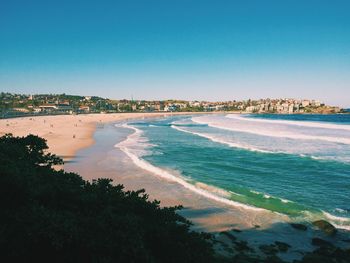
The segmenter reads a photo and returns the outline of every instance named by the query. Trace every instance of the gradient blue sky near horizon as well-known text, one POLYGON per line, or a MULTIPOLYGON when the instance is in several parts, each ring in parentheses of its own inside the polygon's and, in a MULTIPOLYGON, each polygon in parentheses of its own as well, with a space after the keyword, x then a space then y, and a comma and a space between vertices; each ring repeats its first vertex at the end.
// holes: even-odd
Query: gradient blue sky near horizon
POLYGON ((117 99, 133 97, 137 99, 171 99, 226 100, 256 98, 278 98, 283 97, 319 99, 329 104, 350 108, 350 1, 342 0, 265 0, 236 1, 220 0, 187 0, 69 1, 30 1, 2 0, 0 4, 0 91, 23 93, 60 93, 103 96, 117 99))

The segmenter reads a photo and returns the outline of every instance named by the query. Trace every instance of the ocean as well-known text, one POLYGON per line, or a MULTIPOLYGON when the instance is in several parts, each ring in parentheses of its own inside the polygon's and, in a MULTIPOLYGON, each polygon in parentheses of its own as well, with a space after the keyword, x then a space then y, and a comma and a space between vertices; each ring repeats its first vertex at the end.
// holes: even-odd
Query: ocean
POLYGON ((129 135, 115 146, 123 152, 132 164, 157 176, 171 180, 194 192, 216 201, 249 210, 269 210, 275 213, 286 215, 291 219, 299 222, 326 219, 338 227, 350 230, 350 115, 268 115, 210 114, 167 117, 155 119, 134 120, 126 123, 116 124, 117 128, 128 131, 129 135))

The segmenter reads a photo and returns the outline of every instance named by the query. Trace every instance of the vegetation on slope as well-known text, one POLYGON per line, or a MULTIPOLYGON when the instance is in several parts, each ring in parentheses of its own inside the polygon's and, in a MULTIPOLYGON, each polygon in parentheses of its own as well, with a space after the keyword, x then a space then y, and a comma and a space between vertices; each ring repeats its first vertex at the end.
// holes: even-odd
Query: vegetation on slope
POLYGON ((52 166, 63 162, 57 156, 46 153, 47 145, 44 139, 31 135, 24 137, 14 137, 10 135, 4 135, 0 140, 0 245, 2 252, 0 258, 0 262, 33 262, 37 261, 56 262, 213 262, 213 251, 209 235, 190 231, 190 222, 175 212, 181 207, 173 207, 161 208, 158 201, 149 201, 147 195, 143 190, 135 191, 124 191, 122 185, 113 185, 110 179, 101 179, 91 182, 85 181, 78 174, 54 170, 52 166))

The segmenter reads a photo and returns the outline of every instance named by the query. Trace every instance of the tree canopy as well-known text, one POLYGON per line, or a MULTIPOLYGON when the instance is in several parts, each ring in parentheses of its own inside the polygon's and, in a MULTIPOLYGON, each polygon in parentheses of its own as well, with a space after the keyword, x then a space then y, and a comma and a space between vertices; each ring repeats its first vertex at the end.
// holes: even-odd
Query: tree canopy
POLYGON ((48 147, 45 140, 36 136, 16 137, 8 134, 0 138, 0 245, 2 252, 0 256, 1 262, 114 262, 213 262, 213 252, 210 235, 191 231, 190 227, 191 223, 175 212, 182 207, 160 207, 159 201, 150 201, 144 190, 134 191, 125 191, 122 185, 114 185, 110 179, 98 179, 91 182, 83 180, 78 174, 53 170, 53 165, 64 163, 60 158, 47 152, 48 147))

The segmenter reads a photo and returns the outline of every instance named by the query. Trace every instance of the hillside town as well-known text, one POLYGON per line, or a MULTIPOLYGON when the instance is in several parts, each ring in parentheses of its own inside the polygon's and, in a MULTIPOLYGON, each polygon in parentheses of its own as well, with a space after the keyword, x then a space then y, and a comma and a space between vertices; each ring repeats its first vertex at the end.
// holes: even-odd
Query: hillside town
POLYGON ((345 112, 341 108, 327 105, 317 100, 299 99, 267 99, 236 101, 236 100, 221 102, 195 101, 174 100, 152 101, 130 99, 116 100, 92 96, 80 96, 61 94, 42 94, 30 95, 6 93, 2 92, 0 95, 0 118, 6 118, 16 116, 58 114, 76 114, 99 113, 138 112, 213 112, 232 111, 246 113, 272 113, 287 114, 310 113, 338 113, 345 112))

